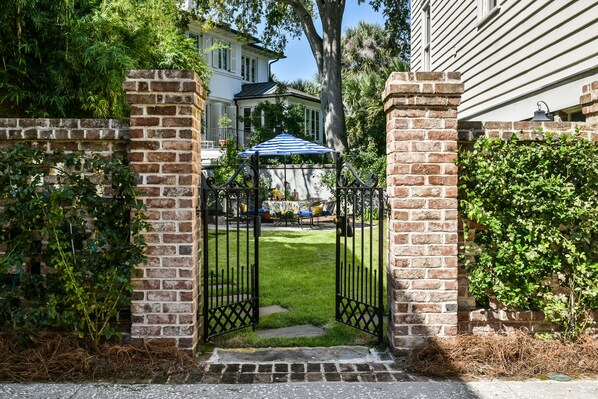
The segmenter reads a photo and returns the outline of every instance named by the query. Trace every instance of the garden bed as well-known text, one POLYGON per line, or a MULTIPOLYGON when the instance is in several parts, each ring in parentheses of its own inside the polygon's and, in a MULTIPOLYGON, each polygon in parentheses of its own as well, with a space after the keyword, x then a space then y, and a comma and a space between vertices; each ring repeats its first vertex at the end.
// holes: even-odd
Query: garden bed
POLYGON ((0 381, 26 382, 31 381, 90 381, 141 380, 193 370, 195 363, 191 352, 177 349, 168 340, 156 341, 136 340, 126 345, 110 343, 102 344, 97 351, 89 348, 73 334, 53 332, 42 332, 25 335, 18 334, 14 331, 0 333, 0 381))
POLYGON ((577 342, 569 343, 556 339, 535 338, 524 332, 518 331, 508 336, 485 336, 461 335, 453 339, 435 340, 414 351, 410 367, 411 371, 433 377, 492 378, 524 379, 533 377, 542 378, 550 373, 561 373, 573 377, 596 377, 598 373, 598 335, 584 335, 577 342))

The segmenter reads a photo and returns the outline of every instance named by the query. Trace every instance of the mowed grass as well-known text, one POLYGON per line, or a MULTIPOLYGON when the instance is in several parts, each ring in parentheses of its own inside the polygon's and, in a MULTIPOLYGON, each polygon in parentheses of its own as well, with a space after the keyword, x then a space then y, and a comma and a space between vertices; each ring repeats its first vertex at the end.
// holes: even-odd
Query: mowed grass
MULTIPOLYGON (((214 338, 213 345, 220 347, 322 346, 349 345, 376 345, 377 338, 335 321, 335 250, 336 230, 308 230, 299 231, 279 230, 263 230, 259 240, 260 250, 259 280, 260 296, 260 306, 279 305, 290 311, 260 317, 260 321, 256 329, 269 329, 308 324, 324 328, 325 332, 324 336, 309 338, 261 338, 249 328, 214 338)), ((247 248, 246 238, 242 233, 238 244, 236 239, 229 239, 228 247, 232 256, 236 256, 237 250, 242 254, 247 248)), ((219 259, 226 262, 226 241, 224 233, 219 230, 219 259)), ((356 255, 361 256, 361 230, 356 230, 356 255)), ((369 228, 365 228, 364 251, 369 259, 369 228)), ((374 226, 374 262, 377 262, 378 228, 374 226)), ((213 250, 215 242, 215 232, 211 230, 209 247, 213 250)), ((253 244, 250 240, 249 247, 253 251, 253 244)))

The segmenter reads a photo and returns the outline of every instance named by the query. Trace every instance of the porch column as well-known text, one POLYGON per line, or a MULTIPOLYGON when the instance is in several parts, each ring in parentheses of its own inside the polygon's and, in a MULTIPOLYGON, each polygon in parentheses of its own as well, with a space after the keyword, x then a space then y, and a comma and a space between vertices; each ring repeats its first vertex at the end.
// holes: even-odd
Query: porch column
POLYGON ((199 304, 200 252, 199 189, 201 168, 200 123, 206 95, 201 82, 194 71, 159 70, 128 70, 124 86, 131 109, 131 128, 130 159, 132 167, 139 175, 138 189, 143 194, 139 197, 147 207, 146 215, 152 229, 144 234, 147 245, 148 264, 138 266, 133 280, 134 288, 132 308, 132 337, 137 338, 151 338, 170 339, 180 348, 196 349, 199 333, 198 308, 199 304))
POLYGON ((432 337, 451 336, 457 334, 457 219, 457 168, 454 162, 457 156, 457 110, 463 89, 459 73, 412 72, 392 74, 387 81, 383 99, 387 116, 387 190, 390 209, 388 236, 388 267, 389 303, 391 318, 389 325, 390 342, 396 354, 403 354, 432 337))

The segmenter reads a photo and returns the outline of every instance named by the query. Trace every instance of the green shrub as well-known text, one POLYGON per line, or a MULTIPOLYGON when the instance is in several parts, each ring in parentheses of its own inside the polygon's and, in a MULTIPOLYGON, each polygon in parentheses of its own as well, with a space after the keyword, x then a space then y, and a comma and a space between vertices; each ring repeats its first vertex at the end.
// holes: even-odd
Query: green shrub
POLYGON ((105 338, 110 338, 115 332, 113 322, 120 308, 129 304, 132 289, 131 276, 135 266, 144 261, 144 239, 138 233, 147 226, 142 217, 143 206, 135 196, 136 176, 121 158, 108 159, 80 154, 46 153, 40 149, 31 149, 21 145, 0 152, 0 198, 4 202, 0 215, 0 243, 6 248, 0 260, 0 306, 1 320, 20 328, 33 329, 42 327, 72 329, 95 345, 105 338), (32 258, 52 269, 44 275, 31 274, 32 258))
MULTIPOLYGON (((478 301, 485 302, 490 296, 507 306, 543 310, 551 320, 563 326, 568 337, 573 338, 583 331, 593 322, 590 312, 598 307, 598 146, 576 135, 562 135, 546 134, 543 141, 521 142, 515 136, 507 141, 492 138, 478 140, 472 151, 462 151, 458 163, 460 170, 459 196, 462 217, 483 226, 475 235, 474 244, 466 248, 466 255, 475 255, 473 261, 466 261, 471 291, 478 301)), ((467 239, 468 230, 466 225, 465 234, 467 239)))

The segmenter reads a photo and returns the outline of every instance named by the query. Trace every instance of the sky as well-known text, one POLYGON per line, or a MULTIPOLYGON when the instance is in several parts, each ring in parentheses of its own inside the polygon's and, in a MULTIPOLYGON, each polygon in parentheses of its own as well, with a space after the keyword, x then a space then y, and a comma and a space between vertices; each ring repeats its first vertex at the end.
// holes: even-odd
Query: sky
MULTIPOLYGON (((277 79, 281 81, 289 81, 299 79, 311 80, 315 75, 317 70, 315 61, 306 37, 303 35, 298 38, 289 41, 286 47, 285 52, 286 58, 276 62, 272 66, 272 70, 277 79)), ((343 31, 347 28, 356 26, 359 21, 364 21, 384 25, 384 18, 381 12, 375 12, 367 2, 357 5, 357 0, 348 0, 346 5, 345 12, 343 19, 343 31)))

